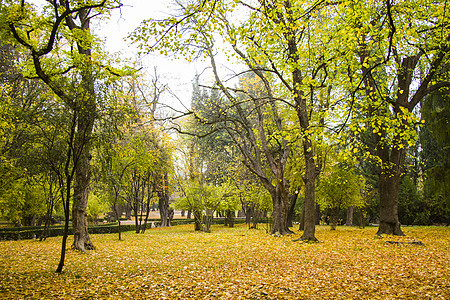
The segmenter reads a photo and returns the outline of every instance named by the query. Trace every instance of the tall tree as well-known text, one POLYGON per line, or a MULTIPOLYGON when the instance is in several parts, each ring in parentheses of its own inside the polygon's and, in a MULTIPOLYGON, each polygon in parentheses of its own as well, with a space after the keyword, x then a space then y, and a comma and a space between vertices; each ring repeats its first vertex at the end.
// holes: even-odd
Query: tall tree
POLYGON ((408 147, 415 143, 418 121, 414 111, 425 96, 433 92, 450 86, 450 82, 441 75, 447 71, 443 68, 449 59, 450 45, 450 35, 448 30, 449 16, 449 8, 446 1, 405 1, 397 1, 394 5, 391 1, 359 2, 348 2, 345 7, 346 22, 349 26, 346 45, 355 50, 346 52, 346 56, 349 68, 348 81, 354 84, 354 92, 349 98, 353 104, 359 100, 363 100, 361 108, 366 112, 365 119, 356 127, 361 128, 363 122, 371 131, 375 151, 373 156, 377 162, 380 203, 380 222, 378 234, 386 234, 403 235, 398 217, 398 198, 401 179, 405 169, 405 159, 408 147), (357 96, 357 92, 363 86, 364 95, 357 96))
MULTIPOLYGON (((305 195, 306 225, 302 239, 315 241, 315 180, 320 171, 320 160, 314 150, 312 141, 315 135, 321 135, 315 129, 321 126, 319 120, 323 119, 325 104, 330 95, 331 59, 337 55, 336 48, 328 45, 333 39, 334 28, 336 24, 332 22, 339 15, 330 13, 329 2, 318 3, 310 1, 255 1, 250 3, 242 1, 201 1, 182 5, 183 13, 179 18, 169 18, 166 23, 149 22, 134 37, 147 41, 147 33, 156 34, 157 40, 149 47, 158 48, 165 52, 169 50, 179 51, 189 58, 205 54, 211 62, 217 87, 231 100, 233 89, 225 86, 223 76, 219 76, 218 67, 214 56, 218 39, 228 47, 224 51, 231 49, 230 59, 238 62, 246 67, 245 72, 252 72, 263 84, 266 93, 262 102, 274 107, 282 103, 295 113, 296 123, 301 132, 301 139, 305 164, 305 195), (235 18, 240 14, 244 18, 235 18), (167 42, 172 39, 175 43, 167 42)), ((266 149, 262 152, 266 156, 268 164, 279 183, 273 188, 282 194, 286 194, 287 182, 284 178, 284 169, 289 150, 276 159, 267 158, 266 149)), ((282 141, 286 136, 276 115, 273 110, 273 124, 277 126, 279 140, 282 145, 286 140, 282 141)), ((289 231, 283 225, 277 226, 273 230, 280 230, 283 234, 289 231)), ((289 206, 282 201, 273 208, 278 215, 278 207, 289 206)))
POLYGON ((74 140, 74 148, 72 152, 75 169, 75 181, 72 211, 72 222, 74 234, 74 247, 81 251, 94 248, 87 230, 87 221, 86 212, 90 182, 90 163, 92 143, 92 134, 95 121, 97 117, 97 95, 95 89, 95 79, 98 75, 101 64, 93 60, 92 51, 95 44, 90 28, 92 18, 120 5, 120 1, 62 1, 48 1, 46 9, 42 12, 38 12, 26 1, 9 5, 6 15, 6 22, 13 40, 24 48, 30 58, 28 76, 40 78, 74 113, 76 128, 74 140))

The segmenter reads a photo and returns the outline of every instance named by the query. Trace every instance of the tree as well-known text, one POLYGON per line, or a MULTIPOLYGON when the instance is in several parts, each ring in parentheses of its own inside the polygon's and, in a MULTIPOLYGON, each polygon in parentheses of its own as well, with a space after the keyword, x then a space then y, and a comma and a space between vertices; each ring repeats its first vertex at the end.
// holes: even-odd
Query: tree
MULTIPOLYGON (((177 51, 189 58, 204 55, 210 60, 217 86, 234 106, 237 102, 232 100, 234 89, 225 86, 223 79, 219 74, 217 64, 214 58, 216 40, 220 38, 227 46, 224 51, 231 49, 230 60, 237 61, 248 69, 236 71, 236 74, 251 73, 261 81, 265 90, 264 101, 258 100, 274 107, 284 104, 296 120, 296 126, 300 129, 305 165, 305 192, 306 226, 302 239, 314 241, 315 179, 321 170, 320 159, 314 151, 312 140, 321 133, 315 129, 323 126, 327 107, 331 105, 329 101, 332 87, 330 79, 334 72, 332 63, 333 57, 338 56, 338 47, 330 47, 329 43, 333 41, 336 26, 339 15, 333 13, 327 2, 318 3, 305 1, 300 4, 289 1, 256 1, 252 3, 229 1, 202 1, 198 3, 182 6, 183 12, 181 16, 172 18, 160 23, 150 21, 135 34, 135 38, 148 41, 148 32, 156 36, 155 44, 151 44, 152 49, 160 49, 164 54, 168 51, 177 51), (237 14, 248 16, 245 20, 230 17, 237 14)), ((275 160, 264 154, 275 177, 282 176, 279 191, 283 190, 281 199, 287 199, 287 181, 283 178, 285 165, 289 150, 275 160)), ((284 226, 288 200, 274 200, 274 231, 284 234, 290 231, 284 226)), ((274 111, 274 118, 281 144, 289 140, 274 111)), ((300 137, 294 136, 294 141, 300 137)), ((266 188, 271 189, 265 182, 266 188)))
POLYGON ((349 3, 345 7, 346 21, 352 32, 347 38, 346 45, 355 50, 347 52, 346 58, 349 66, 348 81, 353 84, 354 89, 350 99, 352 103, 351 108, 358 101, 362 101, 361 107, 366 112, 363 120, 359 120, 357 127, 371 130, 375 153, 366 152, 377 162, 377 170, 380 200, 380 223, 378 234, 386 234, 403 235, 398 217, 398 198, 402 175, 405 170, 405 159, 408 146, 412 146, 416 137, 418 121, 414 111, 425 96, 450 85, 449 81, 442 75, 447 71, 443 68, 448 60, 450 48, 450 36, 446 29, 448 22, 448 8, 445 1, 430 2, 400 1, 394 5, 389 1, 349 3), (364 87, 364 95, 356 96, 360 87, 364 87), (370 13, 364 13, 369 8, 370 13))
POLYGON ((74 247, 79 250, 93 249, 93 245, 88 235, 86 213, 90 182, 90 162, 92 142, 92 133, 97 115, 97 107, 95 85, 95 78, 100 77, 100 73, 102 64, 93 60, 92 51, 95 45, 90 30, 90 23, 93 16, 98 13, 102 14, 111 9, 121 5, 118 1, 87 2, 67 1, 57 1, 49 2, 42 16, 25 0, 18 4, 9 4, 5 16, 11 39, 23 48, 30 58, 27 77, 38 77, 72 110, 75 124, 74 149, 70 151, 73 158, 76 179, 74 187, 74 196, 72 210, 72 223, 74 234, 74 247))
POLYGON ((331 213, 331 229, 336 230, 337 221, 339 212, 343 209, 352 206, 357 206, 361 207, 363 204, 362 190, 364 189, 364 182, 363 177, 355 174, 352 170, 348 170, 343 166, 335 165, 331 170, 329 174, 325 174, 321 177, 320 184, 318 188, 318 199, 322 209, 329 209, 331 213))

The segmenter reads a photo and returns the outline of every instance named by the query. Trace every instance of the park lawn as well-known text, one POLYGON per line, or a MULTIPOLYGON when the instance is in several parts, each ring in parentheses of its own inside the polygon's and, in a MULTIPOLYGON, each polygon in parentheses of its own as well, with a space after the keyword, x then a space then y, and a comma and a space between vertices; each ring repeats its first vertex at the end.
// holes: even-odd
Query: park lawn
POLYGON ((64 270, 62 274, 55 273, 59 258, 61 238, 50 238, 43 242, 29 240, 0 242, 0 298, 5 299, 450 299, 450 229, 443 227, 403 227, 406 237, 375 236, 377 228, 369 227, 364 229, 341 227, 332 232, 328 226, 317 226, 316 233, 319 243, 293 242, 300 234, 281 237, 268 236, 264 230, 249 230, 243 225, 230 229, 218 225, 212 227, 212 233, 194 232, 192 224, 165 229, 152 229, 141 235, 128 232, 123 234, 123 241, 118 241, 117 234, 91 235, 97 249, 84 254, 72 250, 68 251, 64 270), (408 243, 419 239, 424 246, 408 243), (387 239, 403 243, 399 244, 386 243, 387 239))

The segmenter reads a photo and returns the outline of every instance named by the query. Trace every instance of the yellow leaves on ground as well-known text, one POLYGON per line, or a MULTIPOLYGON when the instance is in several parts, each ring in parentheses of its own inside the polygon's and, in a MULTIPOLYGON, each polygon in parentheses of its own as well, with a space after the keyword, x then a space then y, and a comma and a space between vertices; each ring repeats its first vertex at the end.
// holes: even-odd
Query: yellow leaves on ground
POLYGON ((375 236, 376 228, 340 228, 336 231, 330 231, 328 227, 318 227, 316 236, 322 242, 316 243, 292 242, 299 234, 278 238, 266 235, 264 230, 248 230, 243 226, 232 229, 214 226, 211 234, 193 232, 192 225, 163 229, 153 229, 140 236, 130 232, 124 234, 124 241, 117 241, 117 235, 92 235, 97 250, 84 254, 69 250, 64 273, 59 275, 54 273, 58 261, 60 238, 51 238, 44 242, 24 241, 0 242, 0 298, 5 299, 223 299, 450 299, 449 275, 450 233, 449 228, 427 227, 408 227, 402 229, 408 237, 375 236), (423 241, 424 247, 409 243, 418 240, 423 241), (400 242, 392 245, 385 241, 400 242))

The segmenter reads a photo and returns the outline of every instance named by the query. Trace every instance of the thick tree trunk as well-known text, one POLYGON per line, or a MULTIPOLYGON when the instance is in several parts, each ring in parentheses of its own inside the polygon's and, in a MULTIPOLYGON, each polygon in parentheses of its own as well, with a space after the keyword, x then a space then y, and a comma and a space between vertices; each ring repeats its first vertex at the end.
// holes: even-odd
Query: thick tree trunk
POLYGON ((72 225, 74 237, 73 247, 78 250, 82 251, 95 249, 91 241, 88 233, 87 214, 87 206, 89 193, 90 179, 90 160, 88 151, 83 151, 80 161, 76 168, 76 183, 74 187, 74 193, 72 211, 72 225))
POLYGON ((305 214, 304 219, 304 231, 301 240, 317 241, 315 234, 315 180, 317 176, 317 172, 313 156, 312 150, 312 144, 310 140, 306 137, 304 137, 303 148, 304 146, 304 153, 306 165, 305 175, 303 179, 305 183, 305 191, 304 210, 305 214))
POLYGON ((378 231, 376 235, 387 234, 398 235, 403 236, 404 234, 401 229, 399 220, 398 215, 398 202, 399 188, 401 181, 400 175, 388 176, 381 174, 379 183, 380 187, 380 222, 378 231))
POLYGON ((287 195, 283 195, 277 190, 273 196, 272 194, 273 206, 273 221, 271 234, 278 234, 282 235, 294 233, 288 228, 287 218, 289 207, 289 198, 287 195))
POLYGON ((193 211, 194 218, 195 222, 194 224, 195 228, 195 231, 201 231, 202 229, 202 217, 201 212, 197 211, 193 211))
POLYGON ((168 183, 168 176, 169 175, 165 174, 161 184, 161 189, 158 193, 159 202, 159 206, 161 221, 161 227, 170 227, 169 210, 169 204, 168 183))
POLYGON ((287 219, 288 219, 289 203, 290 198, 288 193, 289 189, 289 185, 284 178, 284 169, 281 161, 277 160, 276 163, 276 168, 275 173, 277 182, 275 186, 265 181, 265 186, 270 193, 272 198, 273 206, 273 217, 271 234, 278 234, 282 235, 294 233, 289 229, 287 219))
POLYGON ((346 226, 353 226, 353 213, 354 209, 353 206, 349 206, 347 209, 346 226))
POLYGON ((273 220, 271 234, 278 234, 282 235, 294 233, 289 229, 287 221, 289 206, 289 197, 288 193, 289 188, 282 177, 283 173, 281 164, 279 162, 277 165, 277 183, 275 187, 271 186, 269 188, 270 193, 272 198, 273 206, 273 220))
POLYGON ((297 201, 298 195, 298 193, 295 193, 289 196, 290 199, 289 204, 290 202, 287 218, 287 225, 288 227, 292 227, 293 225, 293 220, 295 212, 295 206, 297 201))
POLYGON ((170 227, 169 212, 169 199, 168 195, 164 192, 163 193, 159 193, 159 207, 161 222, 161 227, 170 227))
MULTIPOLYGON (((398 202, 399 190, 401 182, 401 175, 404 163, 406 152, 405 147, 399 150, 397 146, 391 148, 390 153, 387 145, 383 145, 382 143, 378 143, 377 155, 382 159, 382 166, 380 171, 379 180, 380 210, 380 223, 377 235, 386 234, 398 235, 403 236, 404 234, 401 229, 398 214, 398 202)), ((398 145, 401 143, 399 138, 394 137, 393 145, 398 145)))

